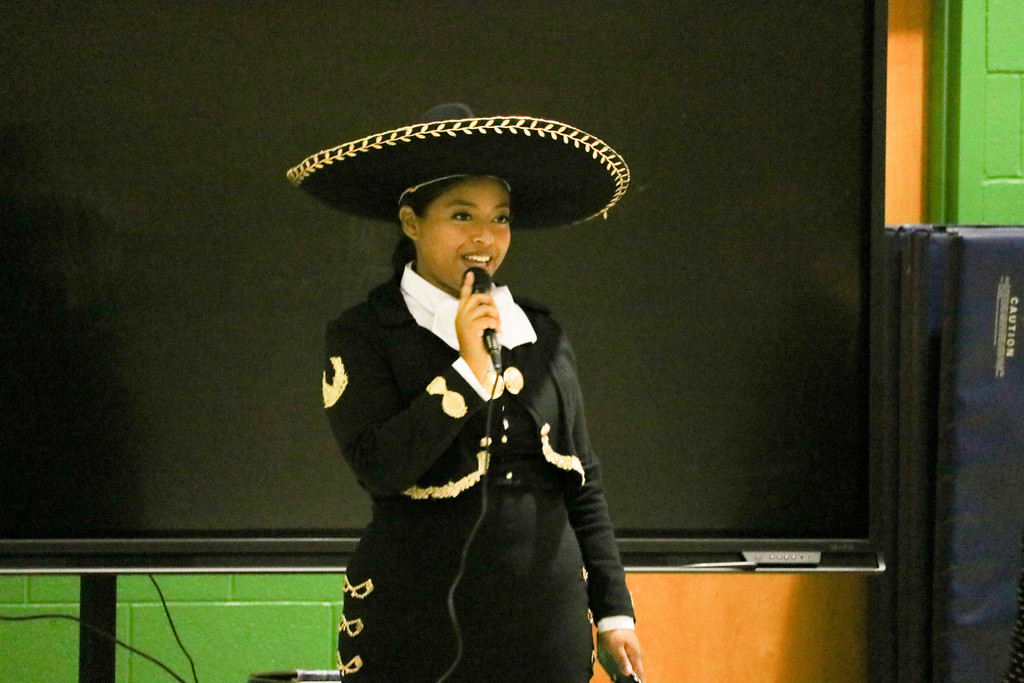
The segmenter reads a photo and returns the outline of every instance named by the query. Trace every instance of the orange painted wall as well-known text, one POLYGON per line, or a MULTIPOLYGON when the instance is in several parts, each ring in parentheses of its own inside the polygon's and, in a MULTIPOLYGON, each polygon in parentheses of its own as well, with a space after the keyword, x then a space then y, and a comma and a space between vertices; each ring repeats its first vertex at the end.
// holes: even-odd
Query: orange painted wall
POLYGON ((931 20, 932 0, 890 0, 889 17, 887 106, 886 189, 885 219, 888 224, 923 222, 927 220, 927 132, 928 33, 931 20))
MULTIPOLYGON (((865 683, 867 679, 867 577, 852 575, 632 574, 628 578, 640 620, 637 627, 645 650, 645 665, 649 683, 713 682, 718 683, 865 683)), ((890 0, 889 12, 885 221, 890 224, 925 221, 927 39, 932 0, 890 0)), ((608 683, 603 671, 594 677, 594 683, 608 683)))
MULTIPOLYGON (((854 575, 789 575, 633 574, 628 579, 640 620, 637 627, 644 649, 644 660, 648 683, 700 682, 705 683, 846 683, 862 683, 866 680, 866 578, 854 575)), ((608 683, 603 671, 594 677, 593 682, 608 683)))

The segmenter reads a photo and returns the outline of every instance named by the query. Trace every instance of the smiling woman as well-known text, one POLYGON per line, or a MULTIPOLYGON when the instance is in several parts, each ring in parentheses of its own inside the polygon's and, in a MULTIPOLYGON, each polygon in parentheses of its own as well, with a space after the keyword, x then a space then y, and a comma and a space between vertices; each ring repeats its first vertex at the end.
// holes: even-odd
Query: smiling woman
POLYGON ((510 243, 510 199, 508 187, 503 181, 490 177, 460 177, 447 180, 441 194, 424 208, 418 211, 409 204, 407 199, 417 192, 408 192, 402 196, 405 200, 399 212, 403 232, 415 244, 417 273, 433 285, 458 297, 465 271, 471 267, 481 267, 493 276, 503 261, 510 243))
POLYGON ((370 137, 315 154, 290 172, 293 182, 347 213, 391 221, 397 216, 411 253, 398 249, 394 277, 328 325, 322 395, 328 419, 344 457, 373 501, 373 515, 348 566, 337 662, 343 673, 363 681, 590 681, 597 656, 614 675, 644 676, 639 644, 633 629, 633 609, 608 512, 596 457, 590 450, 572 349, 547 310, 490 284, 509 251, 512 225, 537 228, 582 221, 607 211, 624 193, 629 174, 624 162, 606 144, 566 124, 529 117, 475 118, 459 105, 425 115, 429 122, 370 137), (487 330, 495 330, 501 356, 493 359, 482 341, 487 330), (598 625, 598 647, 595 653, 591 619, 598 625))

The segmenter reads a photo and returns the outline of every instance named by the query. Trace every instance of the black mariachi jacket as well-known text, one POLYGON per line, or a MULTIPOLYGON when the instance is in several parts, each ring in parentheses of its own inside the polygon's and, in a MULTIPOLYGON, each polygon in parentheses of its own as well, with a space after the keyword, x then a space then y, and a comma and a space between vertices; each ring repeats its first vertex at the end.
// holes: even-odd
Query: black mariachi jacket
MULTIPOLYGON (((349 310, 326 327, 326 369, 323 380, 325 408, 336 439, 360 483, 375 499, 441 500, 454 498, 478 485, 487 467, 480 442, 482 433, 462 428, 487 404, 452 366, 459 353, 414 321, 401 294, 398 276, 371 292, 367 301, 349 310)), ((537 334, 538 342, 504 351, 507 366, 515 366, 524 376, 518 396, 540 427, 539 435, 545 460, 564 473, 564 493, 570 521, 578 539, 587 571, 590 606, 595 619, 616 615, 634 615, 600 481, 600 469, 587 434, 573 352, 557 324, 543 307, 520 300, 537 334)))

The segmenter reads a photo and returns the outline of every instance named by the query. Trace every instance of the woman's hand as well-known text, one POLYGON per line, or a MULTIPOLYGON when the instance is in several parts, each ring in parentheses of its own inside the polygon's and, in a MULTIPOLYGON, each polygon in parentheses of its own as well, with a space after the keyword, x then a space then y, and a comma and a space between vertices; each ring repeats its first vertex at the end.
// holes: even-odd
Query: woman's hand
POLYGON ((459 304, 455 320, 455 326, 460 348, 460 353, 482 385, 486 386, 486 376, 491 367, 491 360, 483 342, 484 331, 488 329, 500 330, 500 320, 497 308, 490 294, 478 293, 473 295, 472 286, 474 277, 471 272, 464 277, 460 292, 459 304))
POLYGON ((642 661, 642 653, 639 641, 634 630, 630 629, 614 629, 598 633, 598 653, 600 662, 613 681, 617 680, 615 676, 628 678, 634 674, 642 681, 646 681, 642 661))

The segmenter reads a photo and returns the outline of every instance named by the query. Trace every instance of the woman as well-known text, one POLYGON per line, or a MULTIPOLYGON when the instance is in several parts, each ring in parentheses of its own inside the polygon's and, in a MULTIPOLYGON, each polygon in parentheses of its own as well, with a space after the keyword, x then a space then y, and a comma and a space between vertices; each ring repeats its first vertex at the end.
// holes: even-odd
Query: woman
POLYGON ((349 464, 373 500, 373 516, 347 569, 338 663, 346 679, 372 681, 590 681, 594 659, 590 615, 598 627, 602 663, 637 681, 643 676, 639 644, 632 629, 633 611, 584 420, 572 349, 547 310, 484 282, 497 272, 510 246, 511 227, 538 228, 580 221, 606 212, 623 194, 629 173, 620 157, 599 140, 565 124, 526 117, 475 118, 461 105, 443 105, 424 116, 427 122, 364 138, 315 154, 288 173, 295 184, 348 213, 386 220, 397 215, 414 259, 400 259, 394 277, 328 326, 324 400, 330 425, 349 464), (501 357, 492 357, 482 342, 487 329, 496 331, 501 357))

